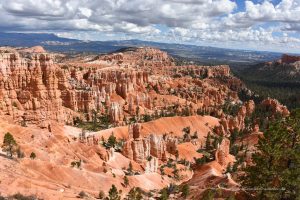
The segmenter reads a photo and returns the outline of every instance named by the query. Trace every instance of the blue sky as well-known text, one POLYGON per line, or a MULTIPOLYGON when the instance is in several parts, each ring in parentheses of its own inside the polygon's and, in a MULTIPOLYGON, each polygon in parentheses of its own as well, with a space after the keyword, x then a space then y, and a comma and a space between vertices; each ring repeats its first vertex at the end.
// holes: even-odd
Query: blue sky
MULTIPOLYGON (((245 2, 247 1, 243 0, 236 0, 233 2, 236 2, 237 6, 238 6, 237 11, 242 12, 240 11, 245 11, 245 2)), ((282 0, 270 0, 272 1, 268 1, 275 5, 279 4, 281 1, 282 0)), ((263 3, 263 0, 252 0, 252 2, 256 4, 260 4, 263 3)))
POLYGON ((86 40, 112 40, 135 39, 148 40, 152 41, 203 45, 230 48, 300 53, 300 0, 207 0, 16 0, 12 1, 0 0, 0 31, 27 32, 50 32, 61 36, 86 40))

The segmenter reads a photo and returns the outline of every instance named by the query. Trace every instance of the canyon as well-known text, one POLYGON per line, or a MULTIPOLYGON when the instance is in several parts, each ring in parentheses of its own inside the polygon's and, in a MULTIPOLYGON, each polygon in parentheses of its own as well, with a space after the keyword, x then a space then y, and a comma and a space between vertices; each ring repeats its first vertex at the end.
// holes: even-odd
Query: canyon
MULTIPOLYGON (((42 199, 76 199, 81 192, 85 192, 85 198, 96 199, 101 190, 107 196, 112 184, 117 187, 123 199, 132 188, 138 187, 145 191, 144 199, 160 198, 160 190, 171 185, 190 185, 191 193, 187 198, 176 194, 169 199, 200 199, 207 188, 219 187, 223 194, 222 199, 234 194, 239 198, 244 193, 234 190, 240 187, 237 179, 228 172, 227 167, 238 163, 237 169, 251 164, 251 153, 255 152, 258 138, 262 136, 262 129, 276 116, 290 116, 289 109, 274 99, 269 98, 257 103, 249 98, 242 101, 240 95, 242 91, 251 92, 242 81, 233 75, 228 65, 207 66, 189 65, 177 65, 175 59, 159 49, 148 47, 134 47, 122 49, 113 53, 97 55, 91 54, 68 55, 59 53, 49 52, 40 47, 29 48, 0 47, 0 136, 1 140, 7 132, 11 133, 17 142, 20 154, 10 159, 2 149, 0 153, 0 194, 7 196, 19 192, 26 195, 34 195, 42 199), (231 154, 234 145, 242 148, 236 155, 231 154), (230 138, 237 132, 241 134, 237 141, 230 138), (245 154, 245 159, 239 163, 238 154, 245 154), (128 178, 128 184, 123 183, 124 177, 128 178), (35 158, 29 156, 34 152, 35 158), (247 146, 247 151, 241 147, 247 146)), ((296 59, 284 56, 281 62, 288 63, 296 59)))

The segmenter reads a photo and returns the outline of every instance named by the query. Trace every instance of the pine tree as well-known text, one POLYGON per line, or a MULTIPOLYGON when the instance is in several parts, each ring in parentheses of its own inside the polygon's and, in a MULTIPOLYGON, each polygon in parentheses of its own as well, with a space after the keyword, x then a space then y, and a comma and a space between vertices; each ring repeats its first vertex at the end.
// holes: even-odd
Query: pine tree
POLYGON ((92 119, 93 123, 92 128, 93 131, 97 131, 97 112, 98 111, 94 110, 92 112, 92 119))
POLYGON ((14 138, 11 133, 7 132, 4 137, 2 148, 3 151, 6 152, 7 152, 7 156, 12 157, 15 152, 16 152, 17 148, 17 144, 14 138))
POLYGON ((141 189, 139 187, 135 187, 131 189, 128 194, 127 197, 128 200, 142 200, 143 198, 141 189))
POLYGON ((202 198, 200 199, 205 200, 214 200, 215 195, 215 191, 210 189, 207 190, 203 192, 205 193, 202 194, 202 198))
POLYGON ((236 140, 238 136, 238 131, 239 130, 235 129, 234 130, 230 135, 230 144, 231 146, 235 144, 234 143, 236 140))
POLYGON ((36 158, 36 154, 33 152, 30 154, 30 158, 33 160, 36 158))
POLYGON ((184 185, 181 190, 182 194, 182 197, 187 198, 187 197, 189 194, 190 190, 189 185, 184 185))
POLYGON ((163 188, 160 192, 160 195, 159 200, 168 200, 169 196, 167 188, 163 188))
POLYGON ((207 151, 210 151, 211 149, 211 135, 209 131, 206 138, 206 146, 205 147, 207 151))
POLYGON ((216 149, 217 149, 219 144, 220 144, 222 140, 220 141, 218 137, 214 137, 213 140, 213 148, 216 149))
POLYGON ((133 174, 133 167, 131 162, 130 160, 129 165, 128 169, 127 169, 130 175, 133 174))
POLYGON ((100 199, 104 199, 105 197, 105 193, 101 190, 99 193, 98 198, 100 199))
POLYGON ((264 137, 259 139, 257 147, 258 151, 252 155, 252 160, 254 165, 247 166, 245 169, 245 175, 242 179, 242 186, 250 188, 263 188, 261 189, 271 188, 276 190, 265 190, 247 191, 254 195, 256 199, 295 199, 299 198, 300 186, 300 155, 299 151, 300 147, 300 110, 293 112, 289 118, 278 120, 270 124, 268 129, 264 132, 264 137))
POLYGON ((176 162, 178 160, 179 156, 179 151, 177 149, 175 152, 176 162))
POLYGON ((231 163, 228 163, 226 170, 226 173, 231 173, 232 171, 231 163))
POLYGON ((119 193, 115 185, 112 185, 111 189, 110 187, 108 199, 111 200, 120 200, 121 198, 119 195, 119 193))
POLYGON ((191 138, 195 139, 198 139, 198 133, 199 132, 195 131, 193 137, 191 138))
POLYGON ((190 134, 190 127, 189 126, 184 128, 183 127, 182 131, 187 134, 190 134))
POLYGON ((114 148, 117 142, 117 140, 113 133, 112 133, 108 139, 107 144, 110 146, 108 147, 113 147, 114 148))
POLYGON ((176 166, 175 164, 175 167, 173 171, 174 179, 176 180, 180 180, 179 171, 176 166))
POLYGON ((165 175, 164 167, 165 166, 161 165, 160 170, 161 175, 165 175))
POLYGON ((127 176, 124 176, 124 184, 126 188, 129 184, 129 180, 127 176))
POLYGON ((232 167, 232 172, 236 172, 238 170, 239 162, 235 162, 232 167))

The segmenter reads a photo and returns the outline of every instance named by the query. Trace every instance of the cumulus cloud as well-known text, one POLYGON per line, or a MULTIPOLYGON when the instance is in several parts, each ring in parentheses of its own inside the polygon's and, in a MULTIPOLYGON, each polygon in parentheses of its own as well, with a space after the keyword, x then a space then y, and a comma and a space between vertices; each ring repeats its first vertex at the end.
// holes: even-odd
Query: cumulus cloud
POLYGON ((62 34, 73 35, 77 37, 82 37, 90 39, 100 39, 95 37, 96 33, 107 36, 112 35, 115 37, 147 39, 159 41, 170 41, 198 43, 206 42, 219 43, 219 47, 225 42, 230 42, 242 44, 253 43, 260 45, 269 45, 271 49, 273 45, 283 45, 295 47, 300 43, 299 38, 294 34, 300 32, 300 0, 282 0, 276 4, 269 0, 262 0, 255 3, 249 0, 245 1, 245 9, 241 10, 233 0, 103 0, 99 1, 91 0, 16 0, 12 1, 0 0, 0 29, 6 31, 50 31, 62 34))
POLYGON ((255 4, 251 1, 246 0, 245 4, 246 10, 243 12, 239 12, 235 14, 230 15, 224 20, 227 25, 240 27, 242 25, 249 27, 257 23, 262 22, 273 22, 296 23, 300 23, 300 0, 282 0, 279 4, 275 5, 269 1, 265 1, 260 4, 255 4))
MULTIPOLYGON (((198 21, 204 21, 212 17, 214 17, 232 12, 236 5, 235 3, 229 0, 189 0, 185 1, 181 0, 171 0, 167 1, 163 0, 114 0, 104 0, 100 1, 86 0, 17 0, 6 2, 6 0, 0 0, 1 10, 5 16, 15 16, 15 19, 22 18, 32 19, 32 23, 39 23, 45 21, 50 28, 53 24, 56 28, 57 21, 69 21, 77 24, 73 27, 82 30, 95 28, 98 31, 98 27, 91 24, 95 24, 102 26, 110 25, 114 28, 119 29, 124 29, 124 31, 142 32, 145 30, 154 30, 149 27, 158 24, 163 24, 169 27, 188 27, 192 24, 198 21), (78 23, 84 21, 83 18, 92 25, 82 24, 84 26, 78 27, 78 23), (118 25, 123 26, 118 28, 118 25), (142 30, 137 30, 139 28, 142 30)), ((31 29, 30 24, 21 28, 27 29, 31 29)), ((16 20, 9 23, 18 23, 16 20)))

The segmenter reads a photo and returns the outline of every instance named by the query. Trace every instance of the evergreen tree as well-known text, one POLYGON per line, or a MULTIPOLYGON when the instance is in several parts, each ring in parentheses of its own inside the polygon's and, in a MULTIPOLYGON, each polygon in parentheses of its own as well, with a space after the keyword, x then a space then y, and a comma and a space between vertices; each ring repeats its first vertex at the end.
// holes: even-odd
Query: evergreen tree
POLYGON ((17 148, 17 144, 14 138, 11 133, 7 132, 4 137, 2 148, 3 151, 6 152, 7 152, 7 156, 12 157, 15 152, 16 152, 17 148))
POLYGON ((176 161, 177 161, 179 157, 179 151, 177 149, 175 153, 176 161))
POLYGON ((135 187, 131 189, 128 194, 127 197, 128 200, 142 200, 143 198, 141 189, 139 187, 135 187))
POLYGON ((99 193, 98 198, 100 199, 104 199, 105 197, 105 193, 101 190, 99 193))
POLYGON ((83 198, 87 197, 87 194, 83 191, 81 191, 78 195, 79 198, 83 198))
POLYGON ((161 164, 160 171, 161 175, 165 175, 164 168, 163 164, 162 166, 161 164))
POLYGON ((231 163, 228 163, 226 170, 225 174, 226 173, 231 173, 232 171, 231 163))
POLYGON ((214 191, 210 189, 206 190, 203 194, 201 199, 204 200, 214 200, 215 195, 215 191, 214 191))
POLYGON ((213 139, 213 148, 216 149, 217 149, 219 144, 221 143, 219 140, 219 138, 215 137, 213 139))
POLYGON ((191 137, 194 139, 198 139, 198 133, 199 132, 195 131, 193 136, 191 137))
POLYGON ((151 116, 149 114, 145 114, 143 117, 144 122, 148 122, 151 121, 151 116))
POLYGON ((30 158, 33 160, 36 158, 36 154, 33 152, 30 154, 30 158))
POLYGON ((111 200, 120 200, 121 198, 119 195, 119 193, 115 185, 112 185, 111 189, 110 187, 108 199, 111 200))
POLYGON ((230 146, 234 145, 234 143, 236 140, 238 136, 238 131, 239 130, 235 129, 234 130, 230 135, 230 146))
POLYGON ((182 194, 182 197, 187 198, 187 197, 189 194, 190 190, 189 185, 184 185, 181 190, 182 194))
POLYGON ((173 171, 174 179, 176 180, 180 180, 179 171, 176 166, 175 164, 175 167, 173 171))
POLYGON ((231 170, 233 171, 231 172, 236 172, 238 170, 239 162, 235 162, 233 165, 231 170))
POLYGON ((129 180, 127 176, 124 176, 124 184, 126 188, 129 184, 129 180))
POLYGON ((93 131, 97 131, 97 112, 98 111, 94 110, 92 112, 92 119, 93 123, 92 128, 93 131))
POLYGON ((128 169, 127 169, 130 175, 134 174, 133 173, 133 167, 131 162, 130 160, 129 165, 128 169))
POLYGON ((113 133, 112 133, 108 139, 107 143, 109 147, 113 147, 114 148, 116 146, 117 140, 113 133))
POLYGON ((163 188, 160 192, 160 195, 159 200, 168 200, 169 198, 169 196, 167 188, 163 188))
POLYGON ((184 133, 183 137, 184 141, 189 141, 191 137, 190 136, 190 127, 186 127, 181 130, 184 132, 184 133))
POLYGON ((230 150, 230 154, 231 154, 235 156, 237 155, 239 151, 239 147, 236 145, 231 145, 230 150))
POLYGON ((253 165, 247 166, 245 170, 245 175, 242 179, 242 186, 250 188, 263 188, 261 189, 271 188, 276 190, 265 190, 247 191, 254 195, 256 199, 288 199, 290 200, 299 198, 300 186, 300 131, 300 109, 291 114, 291 116, 285 119, 278 120, 270 124, 268 129, 264 133, 264 137, 259 139, 257 147, 258 151, 252 155, 253 165))
POLYGON ((211 146, 211 135, 209 131, 206 138, 206 143, 205 147, 207 151, 210 151, 212 149, 211 146))

